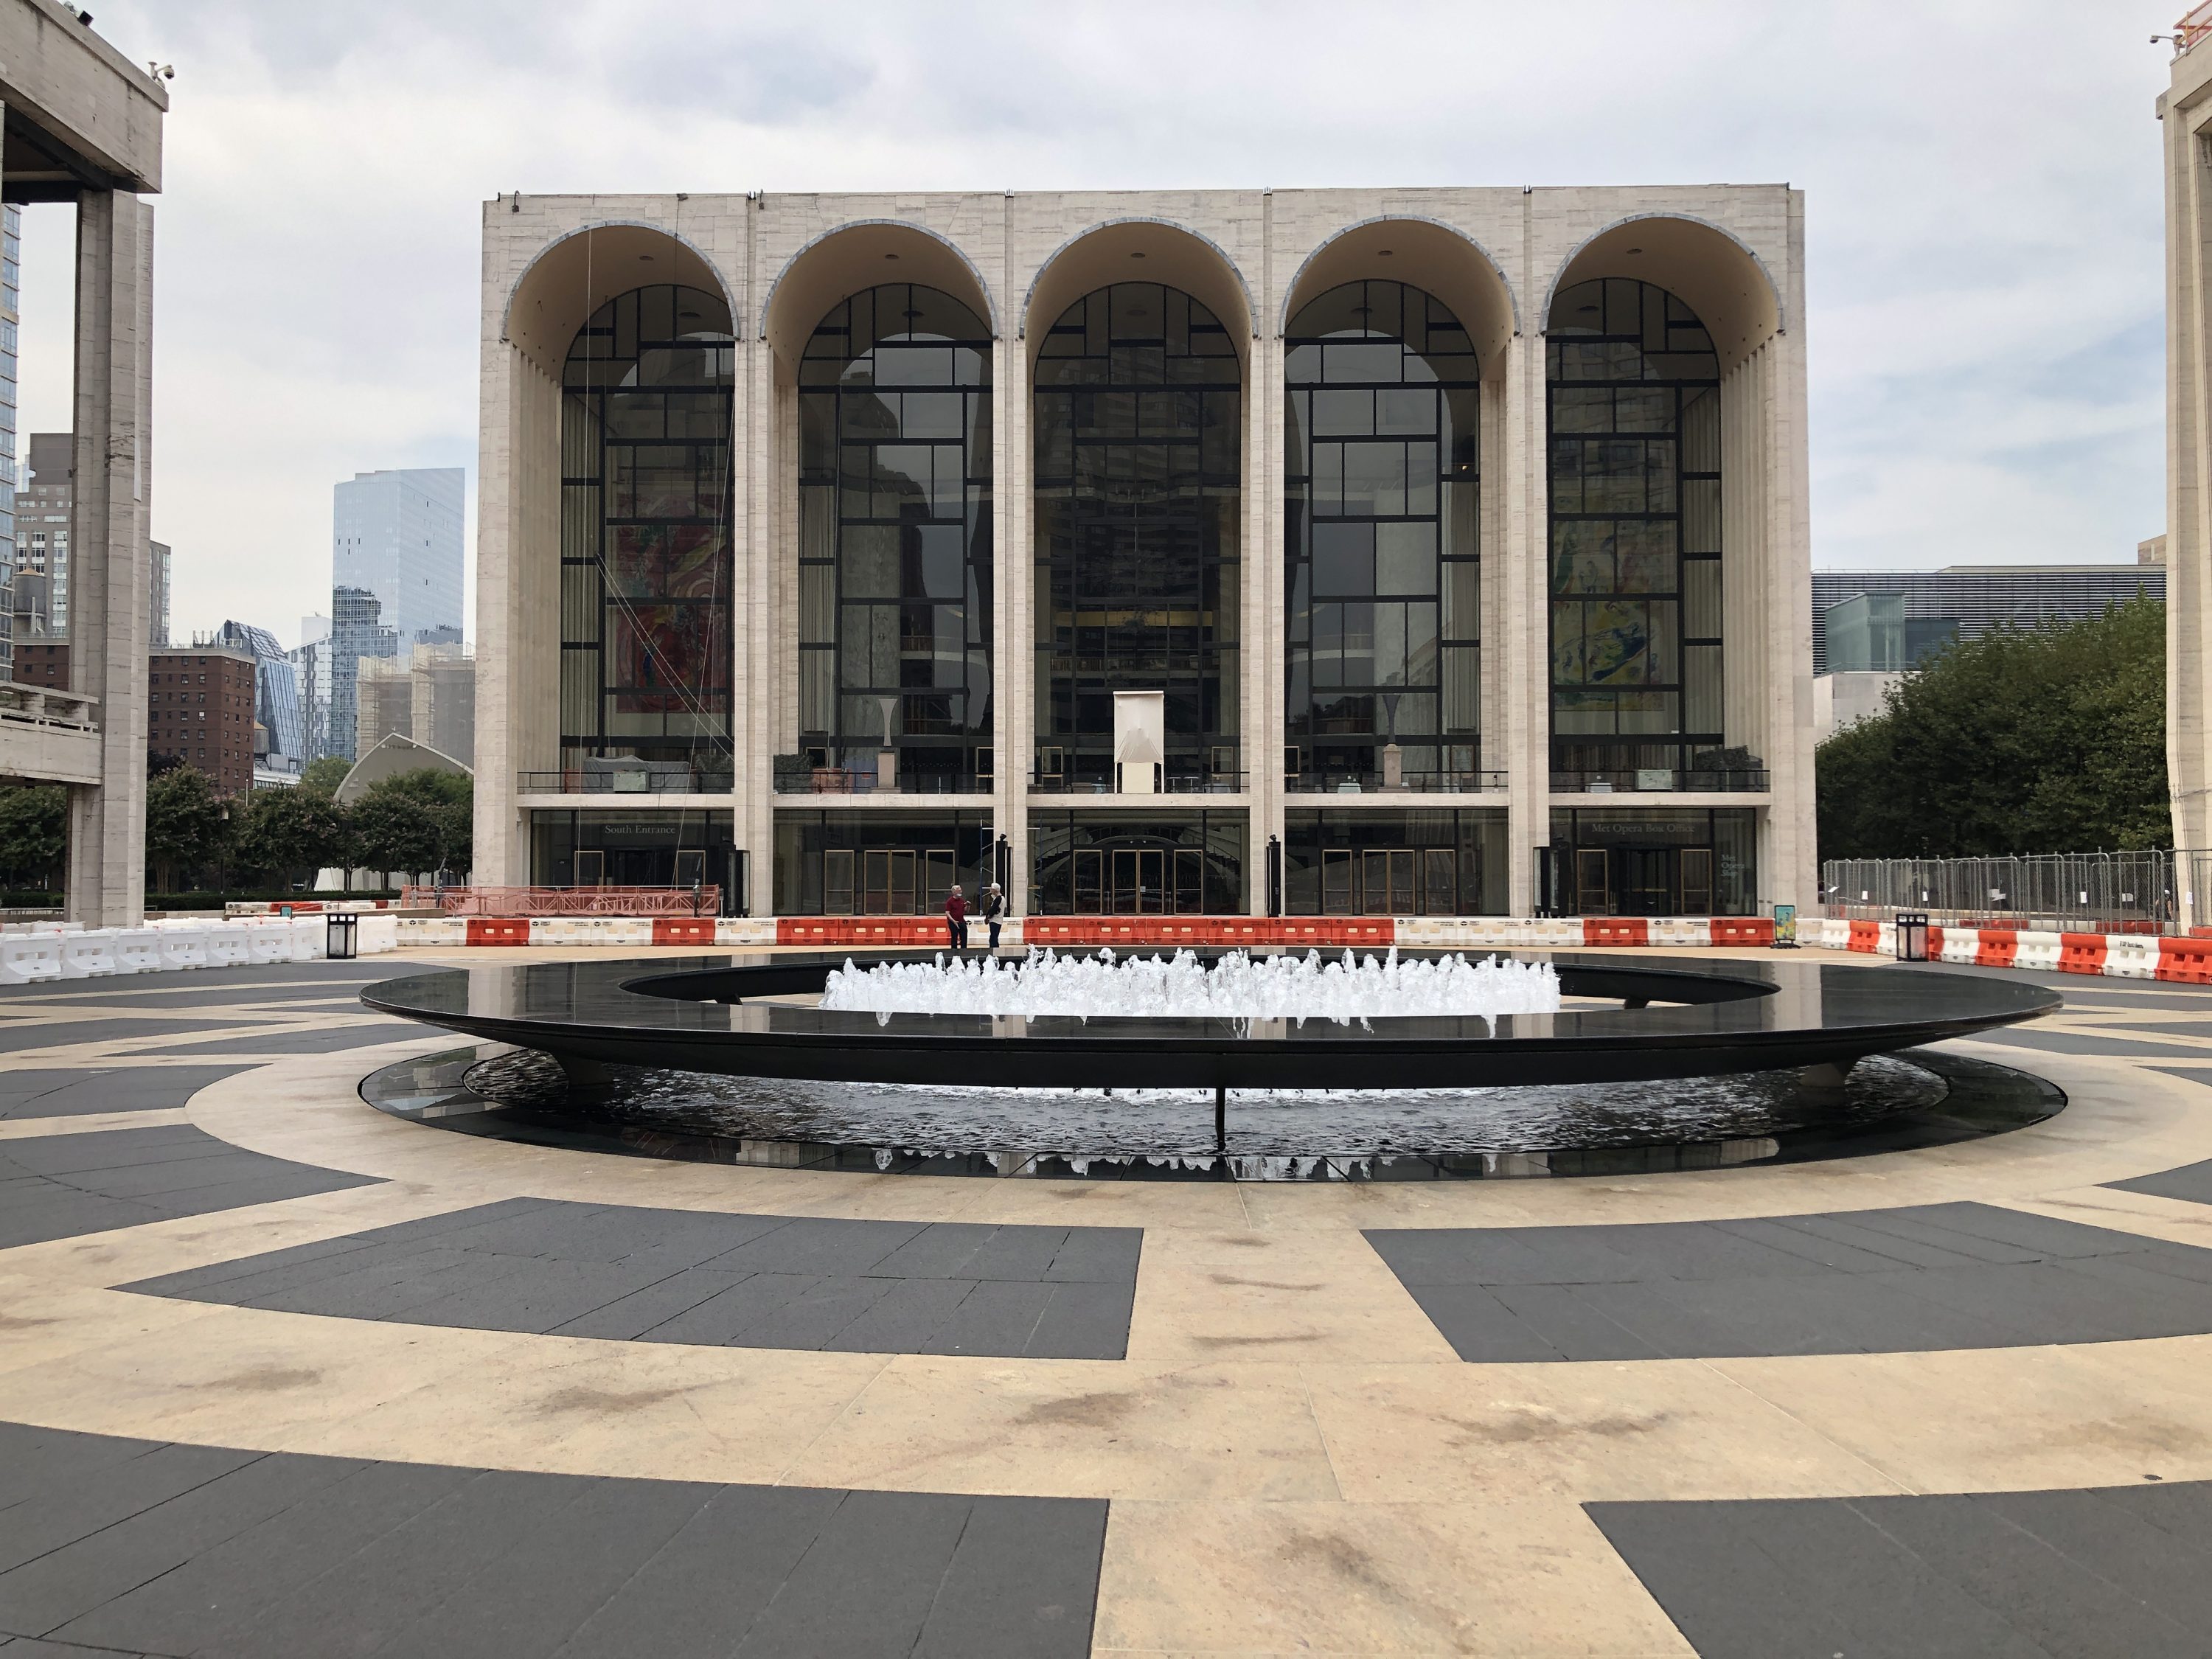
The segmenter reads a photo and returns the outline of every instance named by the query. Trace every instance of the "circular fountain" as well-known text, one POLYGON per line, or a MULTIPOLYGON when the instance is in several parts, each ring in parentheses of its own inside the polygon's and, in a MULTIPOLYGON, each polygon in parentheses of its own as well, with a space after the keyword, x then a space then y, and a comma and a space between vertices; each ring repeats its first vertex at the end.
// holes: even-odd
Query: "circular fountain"
POLYGON ((1006 1174, 1188 1173, 1367 1178, 1705 1166, 1960 1138, 2048 1116, 2063 1100, 2039 1080, 1952 1055, 1862 1060, 2039 1016, 2060 1003, 2046 988, 2017 981, 1795 961, 1666 961, 1564 952, 1478 958, 1444 951, 1334 955, 1233 951, 1037 953, 1026 962, 915 953, 522 964, 443 970, 373 987, 368 1006, 464 1033, 489 1045, 387 1069, 365 1088, 380 1106, 453 1127, 738 1162, 1006 1174))

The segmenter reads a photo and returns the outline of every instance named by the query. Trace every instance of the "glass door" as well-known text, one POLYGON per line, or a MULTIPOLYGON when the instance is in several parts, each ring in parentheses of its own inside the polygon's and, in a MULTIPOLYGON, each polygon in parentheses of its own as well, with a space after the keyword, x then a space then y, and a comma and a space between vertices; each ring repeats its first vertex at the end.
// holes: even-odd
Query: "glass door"
POLYGON ((1712 850, 1709 848, 1684 848, 1680 854, 1680 914, 1686 915, 1708 915, 1712 910, 1712 850))
POLYGON ((915 915, 915 856, 910 849, 868 849, 864 852, 864 914, 873 915, 915 915))
POLYGON ((1645 916, 1665 916, 1675 912, 1671 848, 1625 848, 1617 849, 1620 867, 1619 902, 1619 914, 1645 916))
POLYGON ((826 849, 823 855, 823 913, 830 915, 850 915, 854 914, 854 854, 852 849, 826 849))
POLYGON ((1164 883, 1165 860, 1163 850, 1156 848, 1122 848, 1113 851, 1113 915, 1164 915, 1165 902, 1164 883))
POLYGON ((1575 850, 1575 903, 1577 913, 1586 915, 1607 915, 1613 914, 1609 875, 1609 860, 1607 848, 1580 848, 1575 850))

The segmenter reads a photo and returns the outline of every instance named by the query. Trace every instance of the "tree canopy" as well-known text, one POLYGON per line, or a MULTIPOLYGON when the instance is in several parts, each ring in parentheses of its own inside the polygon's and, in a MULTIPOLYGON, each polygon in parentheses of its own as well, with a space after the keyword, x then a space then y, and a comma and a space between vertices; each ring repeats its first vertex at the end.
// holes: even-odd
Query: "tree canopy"
POLYGON ((347 815, 329 795, 302 787, 257 790, 249 798, 238 841, 237 860, 244 867, 285 884, 301 878, 311 882, 321 868, 349 863, 352 835, 347 815))
POLYGON ((226 805, 216 796, 209 776, 187 763, 169 769, 149 780, 147 796, 146 860, 155 872, 158 890, 181 891, 178 884, 201 871, 224 865, 230 848, 233 828, 226 805))
POLYGON ((326 797, 333 796, 351 769, 352 763, 340 757, 323 757, 309 763, 303 770, 297 788, 326 797))
POLYGON ((11 886, 31 886, 51 891, 58 886, 66 856, 67 806, 65 789, 58 784, 0 788, 0 880, 11 886))
POLYGON ((2090 619, 2021 629, 2003 629, 1952 646, 1891 691, 1886 712, 1844 728, 1820 746, 1816 757, 1820 852, 1822 859, 1983 856, 2161 848, 2172 844, 2165 741, 2165 621, 2162 605, 2142 597, 2090 619))

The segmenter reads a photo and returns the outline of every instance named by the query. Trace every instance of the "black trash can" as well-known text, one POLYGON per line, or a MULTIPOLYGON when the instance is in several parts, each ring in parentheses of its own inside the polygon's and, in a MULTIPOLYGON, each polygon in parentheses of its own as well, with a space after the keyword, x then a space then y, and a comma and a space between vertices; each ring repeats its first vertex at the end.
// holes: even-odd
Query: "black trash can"
POLYGON ((326 915, 326 958, 331 960, 352 960, 357 957, 358 917, 351 913, 331 912, 326 915))
POLYGON ((1899 913, 1896 918, 1894 957, 1898 961, 1924 962, 1928 960, 1929 918, 1925 913, 1899 913))

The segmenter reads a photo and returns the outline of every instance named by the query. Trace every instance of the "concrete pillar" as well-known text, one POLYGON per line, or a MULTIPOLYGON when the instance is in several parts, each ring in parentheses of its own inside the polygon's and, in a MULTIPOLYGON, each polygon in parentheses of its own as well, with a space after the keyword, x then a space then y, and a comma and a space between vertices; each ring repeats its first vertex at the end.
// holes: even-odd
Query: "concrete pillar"
POLYGON ((993 866, 996 841, 1003 836, 1009 848, 1006 897, 1010 917, 1028 915, 1030 883, 1027 805, 1035 729, 1034 564, 1030 526, 1030 399, 1027 368, 1029 355, 1006 273, 1009 267, 1002 206, 1000 251, 1001 314, 992 355, 993 681, 993 824, 985 858, 986 867, 993 866))
POLYGON ((79 196, 74 363, 75 501, 71 525, 71 690, 99 698, 100 782, 70 789, 67 916, 91 926, 131 925, 143 918, 149 641, 150 636, 150 358, 153 209, 133 194, 88 190, 79 196))
POLYGON ((1498 538, 1482 550, 1486 590, 1495 581, 1501 591, 1494 599, 1486 593, 1485 653, 1503 655, 1498 682, 1504 730, 1484 734, 1484 765, 1506 771, 1509 868, 1507 914, 1530 915, 1535 897, 1536 848, 1549 842, 1550 783, 1549 744, 1550 696, 1548 543, 1547 514, 1545 338, 1540 332, 1518 334, 1507 345, 1504 371, 1504 429, 1495 478, 1505 501, 1496 521, 1498 538), (1492 617, 1504 624, 1494 635, 1488 630, 1492 617))

